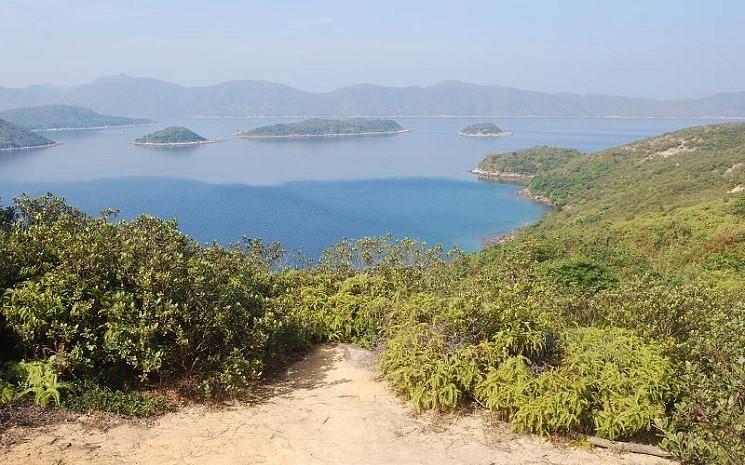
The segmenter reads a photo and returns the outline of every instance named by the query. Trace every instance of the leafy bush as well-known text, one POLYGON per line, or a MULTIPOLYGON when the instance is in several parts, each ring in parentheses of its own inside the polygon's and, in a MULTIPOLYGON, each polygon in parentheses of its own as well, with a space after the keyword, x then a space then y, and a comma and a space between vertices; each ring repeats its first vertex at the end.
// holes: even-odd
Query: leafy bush
POLYGON ((500 413, 510 420, 517 429, 542 434, 575 430, 590 432, 612 439, 631 436, 650 430, 655 419, 664 415, 667 401, 671 395, 673 373, 670 361, 663 356, 659 348, 646 344, 631 332, 616 329, 578 328, 567 332, 562 341, 563 355, 559 366, 534 375, 528 358, 517 356, 492 369, 476 389, 476 394, 489 409, 500 413))
POLYGON ((579 259, 563 259, 552 262, 549 262, 546 267, 546 272, 552 280, 565 286, 576 286, 582 289, 596 291, 612 287, 617 284, 617 279, 608 267, 587 260, 579 259))
POLYGON ((69 388, 69 384, 60 380, 59 375, 50 361, 22 361, 8 364, 3 372, 0 372, 0 405, 7 404, 25 397, 31 394, 35 403, 42 406, 47 406, 51 401, 60 406, 61 398, 61 392, 69 388))
POLYGON ((202 248, 181 233, 174 222, 142 217, 130 222, 111 223, 105 219, 91 219, 51 196, 35 200, 24 198, 17 202, 18 219, 11 227, 8 243, 14 248, 14 260, 19 270, 18 283, 4 293, 3 314, 28 357, 48 357, 54 355, 57 366, 64 372, 120 388, 162 379, 186 376, 201 378, 204 392, 210 395, 240 391, 260 376, 264 364, 292 349, 292 341, 281 339, 292 315, 275 312, 273 298, 281 289, 270 271, 271 261, 276 255, 260 244, 250 242, 230 249, 213 245, 202 248))
POLYGON ((62 404, 70 410, 81 412, 98 411, 103 411, 123 415, 141 417, 160 415, 172 409, 171 405, 165 397, 144 395, 137 392, 127 392, 103 388, 91 383, 84 382, 76 384, 62 404))

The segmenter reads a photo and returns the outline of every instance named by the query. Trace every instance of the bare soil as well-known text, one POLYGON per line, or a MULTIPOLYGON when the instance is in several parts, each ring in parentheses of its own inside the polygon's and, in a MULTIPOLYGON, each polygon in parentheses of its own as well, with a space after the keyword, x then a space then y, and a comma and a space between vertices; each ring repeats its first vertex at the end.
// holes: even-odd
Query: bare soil
POLYGON ((511 432, 505 424, 495 421, 488 414, 470 412, 457 415, 415 415, 409 405, 393 393, 386 384, 376 378, 372 354, 346 345, 318 346, 304 359, 291 366, 279 382, 272 385, 265 397, 253 404, 235 403, 217 408, 203 405, 186 407, 152 421, 123 420, 105 425, 95 425, 81 417, 51 425, 14 427, 8 432, 15 440, 0 451, 0 463, 9 465, 116 464, 164 465, 175 464, 237 465, 244 464, 483 464, 646 465, 671 463, 656 457, 577 448, 511 432))

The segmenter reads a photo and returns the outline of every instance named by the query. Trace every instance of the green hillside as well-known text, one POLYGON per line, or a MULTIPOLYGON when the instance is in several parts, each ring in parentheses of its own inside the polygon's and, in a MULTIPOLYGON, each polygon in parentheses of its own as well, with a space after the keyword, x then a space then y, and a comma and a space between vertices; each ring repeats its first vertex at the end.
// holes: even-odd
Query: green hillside
POLYGON ((562 165, 575 158, 583 157, 583 154, 573 149, 567 149, 545 146, 539 146, 507 153, 487 155, 478 165, 478 169, 488 172, 495 173, 513 173, 528 176, 533 176, 540 171, 544 172, 562 165))
POLYGON ((12 109, 0 112, 0 118, 4 119, 19 126, 34 130, 63 129, 83 129, 151 124, 155 121, 145 118, 131 118, 115 116, 103 115, 82 107, 66 105, 45 105, 36 107, 12 109))
POLYGON ((7 404, 31 396, 39 404, 55 402, 79 411, 96 409, 136 415, 154 414, 169 407, 162 386, 178 386, 184 396, 199 399, 251 395, 265 379, 263 373, 319 342, 349 342, 380 350, 380 375, 419 411, 449 412, 465 408, 486 410, 518 431, 582 440, 584 435, 657 444, 687 464, 737 465, 745 461, 745 125, 725 124, 693 128, 588 155, 543 147, 489 159, 503 169, 526 169, 530 191, 550 197, 558 206, 537 223, 518 232, 513 239, 472 254, 427 247, 413 240, 392 241, 389 237, 343 241, 327 250, 313 266, 287 268, 281 246, 250 239, 230 248, 198 244, 179 231, 177 223, 145 216, 129 221, 89 217, 54 197, 21 198, 0 212, 1 359, 9 361, 0 378, 1 402, 7 404))
POLYGON ((183 144, 192 144, 208 142, 208 140, 185 127, 178 127, 174 126, 163 129, 141 137, 135 140, 136 144, 172 145, 183 144))
POLYGON ((237 137, 307 137, 374 134, 383 133, 396 133, 406 131, 396 121, 385 119, 354 118, 337 120, 329 119, 313 118, 294 123, 286 123, 264 126, 249 130, 236 132, 237 137))
POLYGON ((24 128, 19 127, 4 120, 0 119, 0 150, 6 151, 43 146, 54 144, 54 141, 51 140, 32 132, 24 128))

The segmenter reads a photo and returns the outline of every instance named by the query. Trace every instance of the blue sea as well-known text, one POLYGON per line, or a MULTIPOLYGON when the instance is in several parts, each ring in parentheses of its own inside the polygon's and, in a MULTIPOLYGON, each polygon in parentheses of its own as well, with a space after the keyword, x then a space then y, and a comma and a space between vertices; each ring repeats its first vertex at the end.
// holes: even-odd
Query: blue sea
POLYGON ((245 236, 280 242, 286 250, 299 250, 312 257, 341 239, 392 233, 395 238, 409 237, 448 247, 456 245, 468 251, 481 249, 483 242, 537 220, 546 208, 516 194, 518 186, 481 182, 466 173, 487 153, 500 153, 537 145, 554 145, 592 152, 685 127, 712 123, 706 120, 674 119, 583 118, 396 118, 410 132, 393 136, 300 140, 242 140, 233 138, 234 131, 294 119, 290 118, 227 118, 223 119, 179 119, 159 121, 156 127, 136 127, 86 131, 57 131, 44 134, 64 144, 55 148, 0 153, 0 197, 3 203, 22 193, 37 195, 50 192, 66 197, 70 203, 94 215, 106 208, 119 209, 122 219, 144 214, 177 219, 183 231, 200 242, 216 241, 228 245, 245 236), (154 129, 181 124, 206 137, 226 142, 176 149, 157 149, 131 145, 132 140, 154 129), (492 121, 514 136, 489 139, 466 138, 456 135, 463 126, 479 121, 492 121))

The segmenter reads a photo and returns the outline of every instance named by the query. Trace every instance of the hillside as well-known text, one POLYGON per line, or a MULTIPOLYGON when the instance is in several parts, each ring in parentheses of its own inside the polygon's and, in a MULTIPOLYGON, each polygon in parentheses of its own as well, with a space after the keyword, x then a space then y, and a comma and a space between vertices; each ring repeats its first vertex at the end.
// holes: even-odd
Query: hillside
POLYGON ((284 123, 259 127, 254 129, 236 132, 236 136, 244 138, 278 138, 311 137, 350 136, 396 134, 407 131, 395 121, 387 119, 353 118, 346 120, 313 118, 294 123, 284 123))
POLYGON ((639 117, 662 116, 695 117, 745 117, 745 92, 721 94, 699 99, 656 100, 592 94, 546 93, 493 85, 480 85, 455 81, 444 81, 431 86, 388 87, 369 84, 354 85, 322 93, 307 92, 281 84, 263 81, 231 81, 210 86, 188 87, 148 78, 134 78, 123 74, 103 77, 91 83, 69 88, 34 86, 20 89, 0 88, 0 109, 47 104, 79 105, 99 112, 132 116, 304 116, 443 116, 618 116, 639 117))
POLYGON ((136 139, 134 143, 142 145, 184 145, 197 144, 209 142, 209 140, 197 134, 185 127, 172 126, 146 135, 136 139))
POLYGON ((154 120, 143 118, 131 118, 115 116, 102 115, 85 108, 67 105, 44 105, 39 107, 19 108, 0 112, 0 118, 19 126, 34 130, 67 129, 84 129, 153 124, 154 120))
POLYGON ((497 176, 508 174, 530 178, 534 176, 539 172, 546 172, 564 164, 575 158, 582 157, 582 153, 575 150, 546 146, 538 146, 513 152, 487 155, 478 165, 477 170, 485 176, 497 176))
POLYGON ((19 150, 23 149, 48 146, 53 145, 55 142, 28 130, 24 128, 19 127, 4 120, 0 119, 0 150, 5 151, 19 150))

